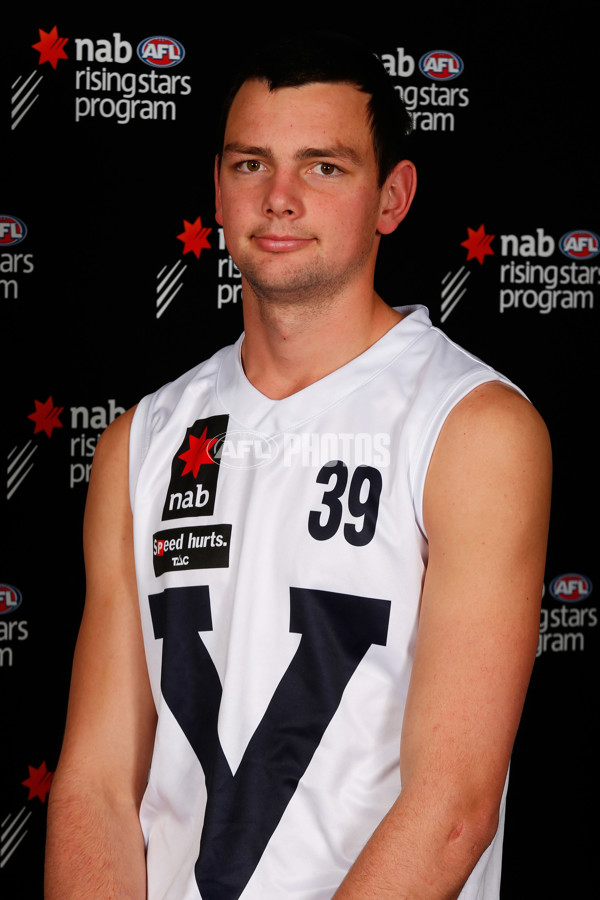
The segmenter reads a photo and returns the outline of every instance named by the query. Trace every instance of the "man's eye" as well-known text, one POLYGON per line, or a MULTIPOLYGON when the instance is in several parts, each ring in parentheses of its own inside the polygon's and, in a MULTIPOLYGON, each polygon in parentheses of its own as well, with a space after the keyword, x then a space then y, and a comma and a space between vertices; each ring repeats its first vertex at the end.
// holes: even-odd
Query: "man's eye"
POLYGON ((256 172, 260 171, 262 167, 262 163, 257 160, 247 160, 242 162, 238 165, 238 169, 245 172, 256 172))
POLYGON ((316 173, 322 175, 327 176, 331 176, 341 173, 338 167, 332 163, 322 162, 316 164, 313 168, 316 173))

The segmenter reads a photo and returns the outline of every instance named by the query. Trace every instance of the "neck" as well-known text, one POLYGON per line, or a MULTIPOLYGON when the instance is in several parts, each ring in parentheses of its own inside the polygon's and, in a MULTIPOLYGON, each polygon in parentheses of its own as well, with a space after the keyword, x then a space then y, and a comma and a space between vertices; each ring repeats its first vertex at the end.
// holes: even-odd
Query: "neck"
POLYGON ((317 381, 344 365, 362 353, 403 318, 390 307, 372 290, 350 305, 347 298, 339 298, 322 305, 312 304, 308 306, 289 304, 283 305, 261 301, 244 285, 244 314, 245 336, 242 352, 242 360, 247 378, 259 391, 272 399, 283 399, 317 381))

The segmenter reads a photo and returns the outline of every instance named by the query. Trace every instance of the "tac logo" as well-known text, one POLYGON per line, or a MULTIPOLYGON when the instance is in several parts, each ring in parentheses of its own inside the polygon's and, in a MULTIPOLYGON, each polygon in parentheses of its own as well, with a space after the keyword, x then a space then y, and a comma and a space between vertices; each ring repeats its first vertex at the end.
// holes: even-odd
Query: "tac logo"
POLYGON ((457 78, 462 72, 464 68, 462 59, 456 54, 450 51, 442 50, 435 50, 424 54, 419 61, 419 68, 423 75, 432 80, 437 81, 448 81, 457 78))
POLYGON ((572 259, 579 260, 587 260, 596 257, 600 252, 600 239, 594 232, 586 230, 575 230, 567 233, 560 239, 559 248, 564 255, 572 259))
POLYGON ((27 233, 27 229, 24 223, 18 218, 13 216, 0 214, 0 246, 12 246, 21 242, 25 237, 27 233))
POLYGON ((137 51, 138 57, 145 63, 151 67, 160 69, 169 68, 178 65, 184 58, 185 52, 182 44, 176 40, 165 36, 154 36, 145 39, 138 44, 137 51))
POLYGON ((218 524, 207 526, 196 526, 187 528, 173 529, 157 533, 153 537, 153 560, 154 572, 157 577, 169 571, 209 568, 223 568, 229 566, 229 550, 232 526, 228 524, 218 524))
POLYGON ((554 598, 565 602, 572 603, 579 602, 588 598, 592 590, 592 585, 590 580, 586 576, 575 573, 567 573, 554 578, 549 587, 550 593, 554 598))
POLYGON ((21 592, 11 585, 0 583, 0 615, 13 612, 15 610, 21 605, 22 599, 21 592))

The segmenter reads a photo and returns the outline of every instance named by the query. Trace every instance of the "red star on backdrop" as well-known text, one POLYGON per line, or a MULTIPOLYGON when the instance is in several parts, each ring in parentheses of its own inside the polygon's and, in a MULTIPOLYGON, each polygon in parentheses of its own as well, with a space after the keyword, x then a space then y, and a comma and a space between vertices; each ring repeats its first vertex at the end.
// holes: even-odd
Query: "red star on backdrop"
POLYGON ((485 255, 494 255, 494 251, 491 248, 491 243, 495 236, 486 234, 482 224, 477 230, 467 228, 469 238, 460 244, 468 249, 467 262, 475 257, 482 265, 485 255))
POLYGON ((43 804, 46 801, 47 795, 50 789, 53 773, 48 771, 44 761, 38 769, 28 765, 29 777, 21 783, 29 789, 28 801, 37 796, 43 804))
POLYGON ((198 259, 202 249, 210 249, 211 246, 207 239, 208 234, 213 230, 207 227, 202 226, 201 218, 198 216, 193 224, 184 219, 184 231, 176 237, 184 243, 183 254, 193 252, 198 259))
POLYGON ((62 38, 58 36, 57 28, 55 25, 49 33, 39 29, 40 42, 32 45, 32 48, 38 50, 40 54, 38 65, 49 62, 56 70, 58 59, 69 59, 63 49, 69 38, 62 38))
POLYGON ((60 422, 59 417, 63 410, 63 407, 54 407, 52 397, 49 397, 45 404, 35 400, 35 411, 27 417, 35 423, 34 435, 44 430, 48 437, 51 437, 53 429, 63 427, 62 423, 60 422))
POLYGON ((200 466, 204 464, 215 464, 215 460, 212 457, 209 452, 212 446, 217 443, 218 437, 207 439, 207 428, 205 428, 200 438, 196 438, 194 435, 190 434, 190 448, 178 457, 187 462, 182 473, 182 476, 192 471, 195 478, 197 477, 200 466))

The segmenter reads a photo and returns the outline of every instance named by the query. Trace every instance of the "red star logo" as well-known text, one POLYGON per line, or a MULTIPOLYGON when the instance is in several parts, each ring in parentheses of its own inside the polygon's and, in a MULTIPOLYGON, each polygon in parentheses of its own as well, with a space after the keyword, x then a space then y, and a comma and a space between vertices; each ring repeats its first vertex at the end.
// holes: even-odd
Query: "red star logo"
POLYGON ((35 399, 35 411, 27 417, 35 423, 34 435, 44 430, 48 437, 51 437, 53 429, 63 427, 58 417, 63 412, 63 407, 55 407, 51 396, 45 403, 41 403, 35 399))
POLYGON ((198 259, 202 249, 210 249, 211 246, 207 239, 208 234, 213 230, 207 227, 202 226, 201 218, 198 216, 193 224, 184 219, 184 231, 176 237, 184 243, 183 255, 192 251, 198 259))
POLYGON ((209 452, 212 447, 218 441, 218 437, 207 439, 207 430, 206 426, 200 438, 196 438, 194 435, 190 434, 190 448, 179 456, 186 464, 181 474, 182 476, 192 471, 196 479, 201 465, 206 464, 215 464, 215 460, 212 457, 209 452))
POLYGON ((31 46, 40 52, 39 66, 48 61, 56 70, 58 59, 69 59, 63 49, 69 38, 59 38, 57 28, 55 25, 49 33, 38 28, 40 41, 31 46))
POLYGON ((28 765, 29 777, 21 783, 29 789, 28 801, 37 796, 43 804, 45 803, 51 784, 53 773, 48 771, 44 761, 38 769, 28 765))
POLYGON ((494 251, 491 248, 491 243, 495 236, 486 234, 482 224, 477 230, 467 228, 469 238, 460 244, 468 249, 467 262, 475 257, 482 265, 485 255, 494 255, 494 251))

